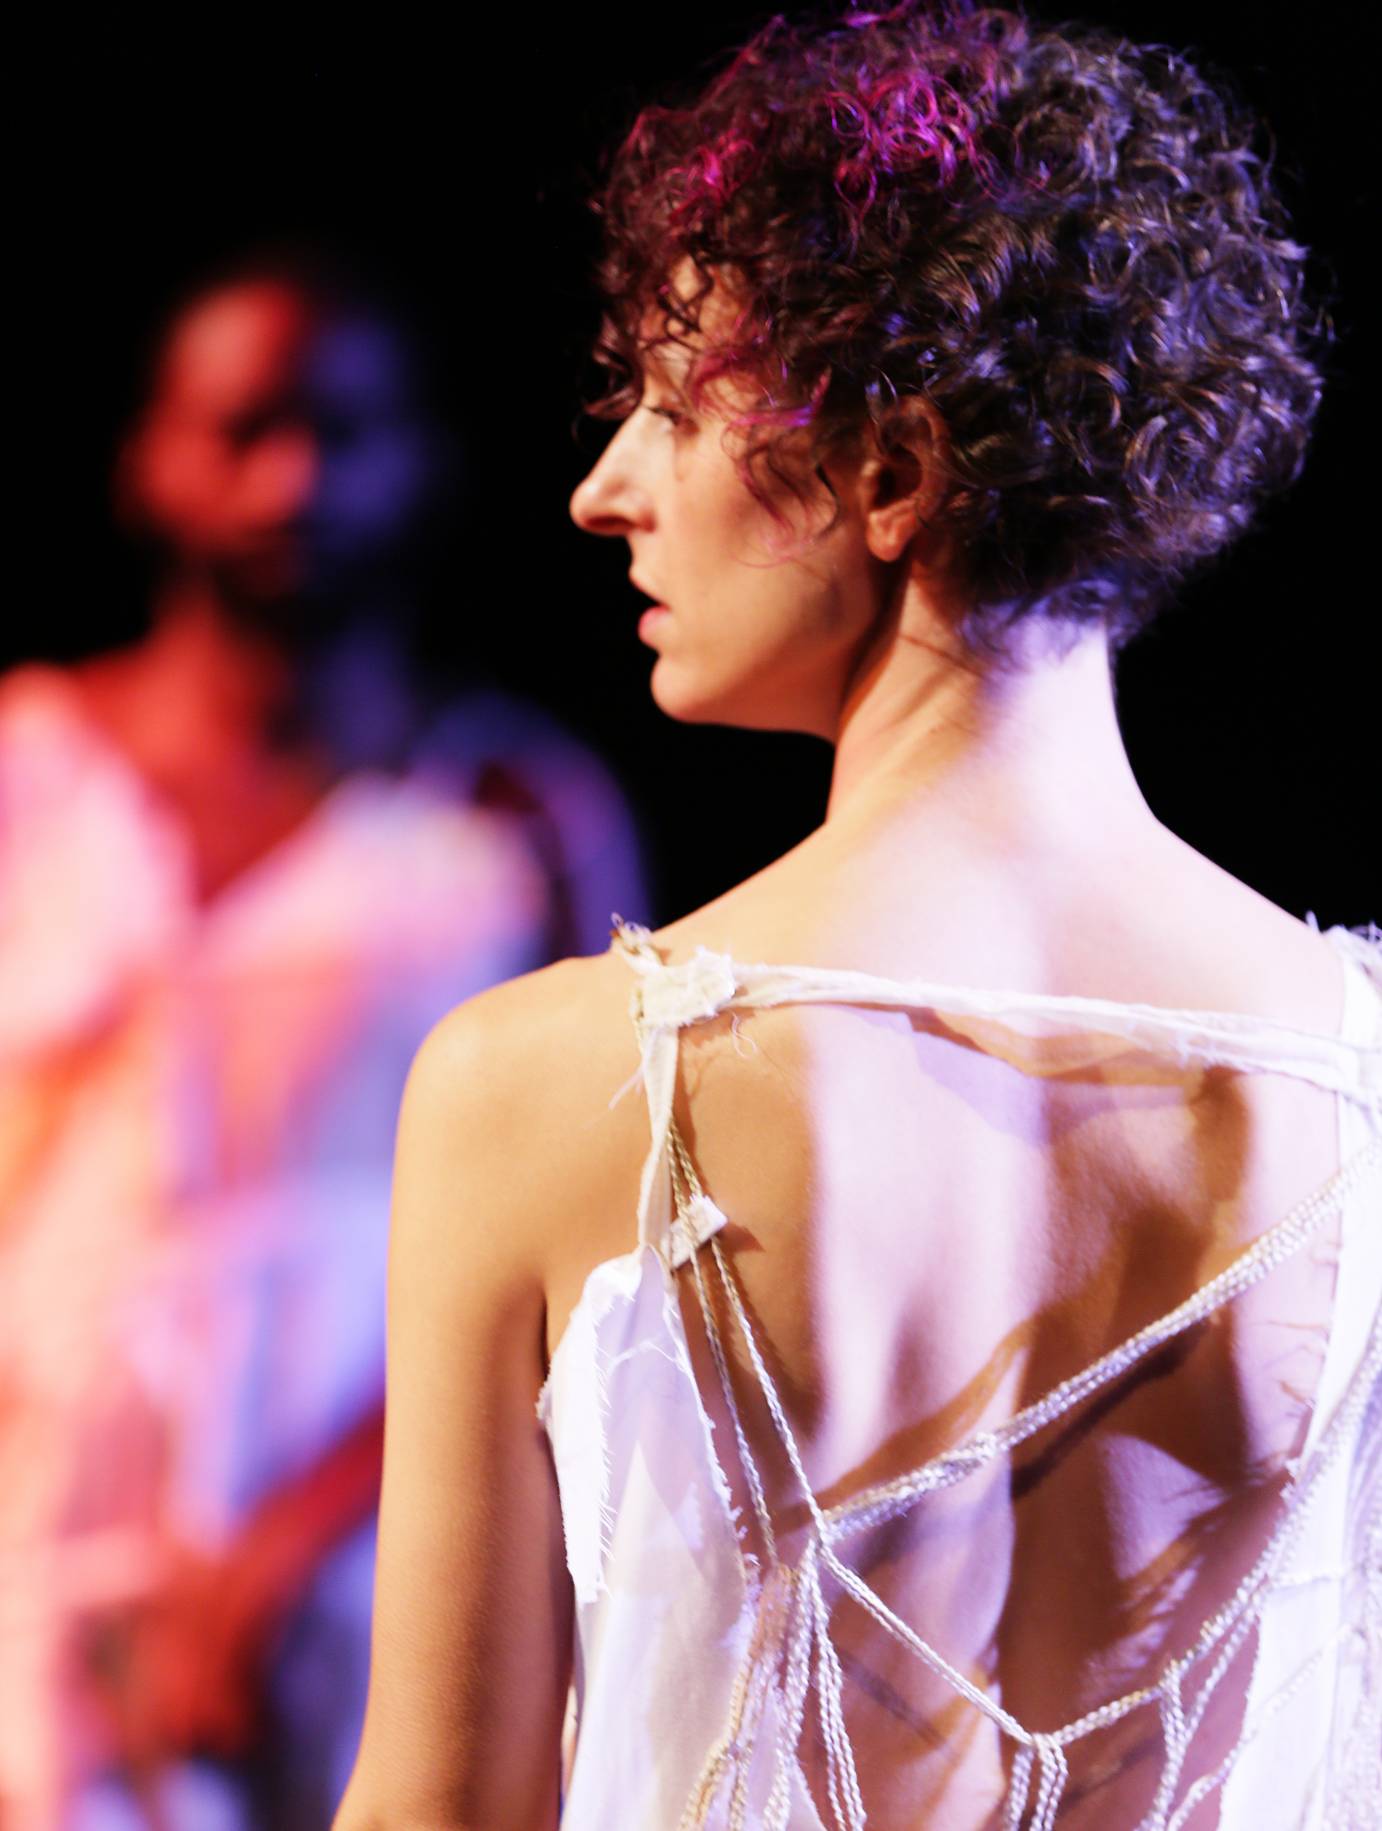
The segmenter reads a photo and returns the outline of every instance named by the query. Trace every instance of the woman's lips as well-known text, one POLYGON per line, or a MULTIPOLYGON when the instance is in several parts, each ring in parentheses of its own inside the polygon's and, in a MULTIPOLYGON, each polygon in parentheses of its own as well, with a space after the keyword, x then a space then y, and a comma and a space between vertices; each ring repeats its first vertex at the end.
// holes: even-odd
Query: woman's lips
POLYGON ((646 643, 650 643, 655 632, 662 620, 670 615, 668 608, 662 605, 653 605, 642 613, 638 626, 638 638, 646 643))

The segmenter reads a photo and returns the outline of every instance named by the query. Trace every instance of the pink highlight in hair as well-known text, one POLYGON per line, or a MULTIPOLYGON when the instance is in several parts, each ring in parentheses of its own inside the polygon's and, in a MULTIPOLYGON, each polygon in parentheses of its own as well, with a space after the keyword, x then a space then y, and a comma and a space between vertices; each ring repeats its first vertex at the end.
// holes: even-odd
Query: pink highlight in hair
POLYGON ((1291 238, 1253 122, 1180 56, 1088 27, 1042 25, 972 0, 900 0, 893 7, 793 25, 777 18, 688 107, 649 109, 631 131, 604 195, 606 314, 597 351, 612 384, 598 411, 618 415, 638 404, 645 352, 664 335, 692 351, 689 396, 733 376, 733 422, 746 438, 745 476, 819 478, 825 458, 862 434, 898 447, 918 398, 946 427, 946 535, 963 559, 976 632, 1038 613, 1105 622, 1121 640, 1148 617, 1171 581, 1247 527, 1259 501, 1295 476, 1319 393, 1318 318, 1305 290, 1304 251, 1291 238), (711 296, 739 309, 701 318, 711 296))

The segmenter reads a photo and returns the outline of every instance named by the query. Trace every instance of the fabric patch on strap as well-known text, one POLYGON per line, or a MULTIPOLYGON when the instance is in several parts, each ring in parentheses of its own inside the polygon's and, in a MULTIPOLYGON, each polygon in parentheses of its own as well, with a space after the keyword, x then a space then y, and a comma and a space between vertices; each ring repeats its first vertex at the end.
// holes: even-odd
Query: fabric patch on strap
POLYGON ((697 1250, 726 1224, 728 1218, 704 1192, 694 1195, 686 1201, 673 1223, 671 1231, 669 1264, 673 1270, 688 1262, 697 1250))
POLYGON ((634 992, 634 1015, 647 1028, 678 1028, 716 1016, 735 995, 738 988, 734 964, 730 957, 699 947, 687 961, 658 968, 640 979, 634 992))

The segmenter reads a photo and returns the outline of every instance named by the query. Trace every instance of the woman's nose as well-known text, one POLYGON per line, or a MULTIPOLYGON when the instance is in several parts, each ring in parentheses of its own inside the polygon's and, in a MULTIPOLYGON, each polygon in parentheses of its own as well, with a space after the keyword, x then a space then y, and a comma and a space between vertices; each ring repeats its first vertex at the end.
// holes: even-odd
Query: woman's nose
POLYGON ((575 523, 585 531, 600 535, 625 536, 634 529, 647 529, 651 525, 652 509, 649 497, 633 472, 627 432, 629 421, 618 430, 600 458, 574 492, 570 502, 570 512, 575 523))

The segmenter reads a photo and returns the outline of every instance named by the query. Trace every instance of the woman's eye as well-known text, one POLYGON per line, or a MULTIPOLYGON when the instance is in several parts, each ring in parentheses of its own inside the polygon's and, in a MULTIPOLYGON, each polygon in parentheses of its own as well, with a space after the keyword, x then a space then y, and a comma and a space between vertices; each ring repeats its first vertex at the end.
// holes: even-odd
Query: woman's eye
POLYGON ((682 425, 686 420, 687 416, 679 409, 663 405, 646 405, 645 410, 654 416, 662 418, 674 427, 682 425))

